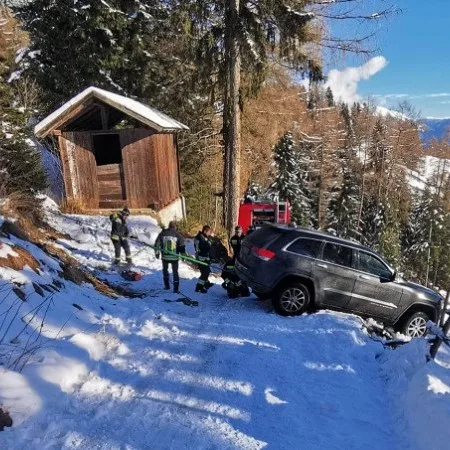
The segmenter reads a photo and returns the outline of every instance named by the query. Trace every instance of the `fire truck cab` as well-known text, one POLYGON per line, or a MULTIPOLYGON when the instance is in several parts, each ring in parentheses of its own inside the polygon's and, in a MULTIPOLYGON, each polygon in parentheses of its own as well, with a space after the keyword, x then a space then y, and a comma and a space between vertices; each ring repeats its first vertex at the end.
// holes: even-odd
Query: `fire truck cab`
POLYGON ((289 224, 291 219, 291 213, 290 206, 288 201, 274 201, 267 199, 253 201, 247 200, 241 202, 239 210, 239 215, 238 224, 242 227, 244 234, 247 234, 249 227, 252 226, 256 229, 260 228, 264 222, 280 224, 289 224))

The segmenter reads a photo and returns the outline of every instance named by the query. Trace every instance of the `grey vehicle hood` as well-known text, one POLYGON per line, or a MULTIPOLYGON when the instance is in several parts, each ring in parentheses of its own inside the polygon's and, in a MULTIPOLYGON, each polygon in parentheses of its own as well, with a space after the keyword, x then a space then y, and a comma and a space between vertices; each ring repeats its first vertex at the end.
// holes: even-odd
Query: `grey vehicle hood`
POLYGON ((422 294, 427 297, 425 298, 436 302, 442 301, 441 300, 441 296, 436 292, 419 284, 408 281, 401 279, 400 279, 396 281, 400 285, 406 288, 408 288, 418 294, 422 294))

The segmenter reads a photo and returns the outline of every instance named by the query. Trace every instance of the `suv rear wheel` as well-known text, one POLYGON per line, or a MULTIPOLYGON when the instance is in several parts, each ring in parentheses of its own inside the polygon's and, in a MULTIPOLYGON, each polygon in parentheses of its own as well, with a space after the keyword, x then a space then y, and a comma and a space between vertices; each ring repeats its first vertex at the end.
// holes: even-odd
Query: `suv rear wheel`
POLYGON ((426 327, 428 320, 430 320, 429 316, 423 312, 417 312, 410 315, 406 320, 403 326, 402 330, 405 335, 413 338, 416 337, 421 337, 425 335, 427 331, 427 327, 426 327))
POLYGON ((278 291, 273 300, 273 304, 274 308, 280 315, 287 316, 299 315, 306 311, 310 302, 310 293, 308 288, 303 284, 299 282, 293 282, 283 285, 278 291))

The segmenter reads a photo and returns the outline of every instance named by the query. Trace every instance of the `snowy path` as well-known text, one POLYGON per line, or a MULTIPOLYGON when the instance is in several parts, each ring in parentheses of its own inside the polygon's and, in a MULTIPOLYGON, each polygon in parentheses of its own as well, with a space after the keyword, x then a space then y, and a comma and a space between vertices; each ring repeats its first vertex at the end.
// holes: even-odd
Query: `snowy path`
MULTIPOLYGON (((271 313, 269 304, 255 299, 228 300, 219 284, 214 286, 207 295, 193 294, 197 273, 182 265, 182 290, 200 302, 199 306, 189 306, 177 301, 180 297, 161 290, 160 262, 153 259, 150 251, 142 251, 136 262, 144 273, 143 280, 132 285, 148 294, 144 299, 108 299, 86 286, 66 285, 66 290, 54 299, 55 309, 48 317, 47 329, 59 330, 68 317, 66 310, 74 302, 81 306, 57 340, 52 339, 21 375, 10 372, 3 375, 4 391, 0 385, 0 398, 9 398, 17 411, 23 402, 23 422, 0 434, 0 448, 11 449, 249 449, 415 449, 408 441, 404 417, 394 413, 394 397, 379 363, 386 350, 362 331, 359 318, 327 312, 294 318, 284 318, 271 313)), ((101 266, 109 252, 104 224, 91 234, 89 218, 77 235, 78 243, 69 242, 78 259, 91 267, 101 266)), ((70 229, 67 221, 58 225, 72 234, 79 224, 70 229)), ((110 280, 120 280, 117 274, 106 274, 110 280)))
MULTIPOLYGON (((69 381, 81 377, 63 397, 58 386, 42 381, 42 385, 30 386, 44 399, 43 410, 31 428, 23 427, 20 447, 9 448, 155 449, 212 448, 254 449, 259 448, 289 449, 298 448, 318 449, 407 448, 399 440, 376 357, 382 349, 358 330, 358 320, 326 313, 288 320, 266 312, 266 304, 255 301, 223 301, 219 287, 215 287, 216 295, 203 300, 201 307, 188 307, 180 303, 170 304, 161 299, 144 300, 116 307, 113 314, 105 316, 106 333, 74 335, 69 343, 79 345, 78 356, 71 345, 59 345, 58 354, 78 361, 66 374, 69 381), (88 370, 79 367, 81 360, 88 370)), ((15 442, 15 433, 8 433, 10 446, 15 442)))

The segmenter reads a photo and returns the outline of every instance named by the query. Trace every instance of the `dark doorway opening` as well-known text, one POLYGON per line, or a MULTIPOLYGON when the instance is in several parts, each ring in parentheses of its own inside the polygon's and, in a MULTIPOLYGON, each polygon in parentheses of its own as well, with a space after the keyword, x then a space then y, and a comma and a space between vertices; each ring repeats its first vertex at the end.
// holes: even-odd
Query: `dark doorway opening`
POLYGON ((95 155, 97 166, 100 166, 112 164, 122 164, 122 155, 121 151, 120 138, 118 134, 99 134, 93 136, 93 143, 95 155))

